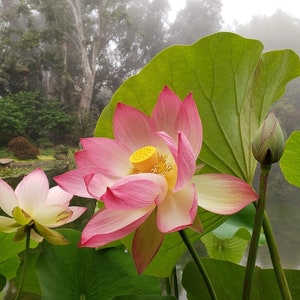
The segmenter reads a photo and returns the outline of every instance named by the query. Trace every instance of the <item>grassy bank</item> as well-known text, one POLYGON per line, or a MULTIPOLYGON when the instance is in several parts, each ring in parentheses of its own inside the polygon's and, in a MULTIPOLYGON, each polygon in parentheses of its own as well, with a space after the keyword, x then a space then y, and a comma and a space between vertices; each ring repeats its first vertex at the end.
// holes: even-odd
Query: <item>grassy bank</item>
POLYGON ((45 171, 50 170, 56 168, 65 168, 74 164, 74 152, 77 150, 69 148, 64 151, 58 150, 53 148, 45 149, 40 149, 40 154, 36 159, 20 160, 13 156, 4 148, 0 148, 0 159, 10 159, 11 162, 4 164, 0 164, 0 178, 10 178, 19 177, 25 175, 29 173, 36 168, 41 168, 45 171))

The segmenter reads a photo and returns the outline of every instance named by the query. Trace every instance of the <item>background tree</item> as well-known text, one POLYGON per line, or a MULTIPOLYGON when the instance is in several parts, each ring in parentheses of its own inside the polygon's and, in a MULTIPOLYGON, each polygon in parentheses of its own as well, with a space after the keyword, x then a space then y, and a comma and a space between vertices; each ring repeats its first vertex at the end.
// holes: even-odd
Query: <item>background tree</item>
POLYGON ((51 96, 58 92, 61 100, 67 99, 75 105, 81 127, 81 134, 85 134, 85 127, 90 121, 90 109, 94 102, 99 103, 100 94, 108 95, 105 91, 114 91, 124 79, 138 70, 148 60, 153 56, 157 49, 161 50, 163 46, 163 22, 158 18, 165 13, 168 6, 166 1, 154 1, 150 6, 148 0, 143 2, 135 0, 125 1, 90 1, 70 0, 62 1, 36 0, 32 2, 45 19, 45 26, 41 34, 44 44, 44 66, 43 73, 44 91, 51 96), (158 33, 152 30, 152 39, 146 31, 147 27, 144 23, 145 19, 153 17, 155 11, 156 17, 152 22, 158 33), (164 2, 164 10, 157 12, 157 5, 163 6, 164 2), (147 41, 151 44, 146 48, 147 41), (94 79, 97 75, 96 85, 94 79))
MULTIPOLYGON (((278 9, 272 16, 254 16, 250 22, 245 25, 241 25, 236 28, 237 33, 249 38, 253 38, 261 40, 265 47, 264 51, 271 51, 276 49, 289 48, 296 52, 299 56, 300 52, 300 20, 278 9)), ((279 117, 282 125, 285 130, 287 136, 294 130, 300 130, 300 79, 298 78, 289 83, 284 98, 279 101, 273 108, 279 117)))
POLYGON ((292 49, 300 54, 300 41, 299 37, 300 33, 300 20, 296 18, 289 15, 281 10, 277 10, 273 15, 269 16, 254 16, 249 23, 244 25, 240 25, 236 28, 236 32, 246 37, 258 39, 262 41, 265 47, 265 51, 268 51, 281 48, 288 48, 292 49))
POLYGON ((42 94, 46 97, 58 97, 63 104, 68 98, 69 102, 72 98, 70 96, 68 84, 70 84, 71 79, 68 75, 67 66, 73 63, 70 59, 69 51, 74 51, 73 58, 75 55, 78 62, 73 43, 68 43, 68 36, 71 42, 71 36, 74 31, 74 25, 71 20, 72 16, 69 9, 66 5, 66 1, 52 0, 30 0, 31 6, 35 10, 40 38, 40 46, 42 53, 42 63, 41 67, 42 85, 42 94))
POLYGON ((39 90, 40 86, 40 69, 41 59, 39 45, 39 33, 35 28, 34 20, 29 6, 24 2, 13 0, 1 0, 0 5, 0 49, 1 53, 0 60, 0 95, 5 95, 9 93, 15 93, 20 91, 39 90))
POLYGON ((125 79, 139 71, 156 53, 173 43, 189 43, 220 28, 221 21, 220 12, 221 7, 220 0, 208 1, 187 1, 187 7, 180 11, 173 25, 169 20, 168 16, 170 8, 168 0, 129 0, 125 1, 115 0, 38 0, 16 1, 0 0, 2 4, 0 8, 0 34, 2 38, 0 42, 0 49, 4 55, 0 59, 0 95, 12 94, 21 91, 36 91, 41 95, 41 99, 48 99, 57 98, 69 109, 69 113, 77 117, 79 126, 75 132, 80 136, 85 136, 93 134, 93 129, 100 112, 113 93, 125 79))
POLYGON ((72 115, 68 114, 65 106, 58 100, 54 98, 42 98, 35 92, 21 92, 5 96, 0 98, 0 125, 0 146, 4 146, 13 138, 21 135, 31 140, 35 141, 41 137, 53 138, 54 136, 57 141, 61 141, 64 136, 71 133, 74 128, 74 119, 72 115))
POLYGON ((123 7, 118 4, 118 7, 113 11, 105 24, 105 31, 110 33, 111 37, 107 45, 101 52, 99 56, 99 67, 97 70, 97 83, 96 87, 98 91, 104 87, 114 92, 126 78, 134 74, 148 62, 153 56, 167 45, 166 41, 167 31, 166 23, 169 10, 169 5, 167 0, 155 0, 151 2, 148 0, 136 1, 127 1, 127 5, 123 7))
POLYGON ((222 5, 221 0, 187 0, 185 8, 179 11, 176 18, 174 22, 170 28, 170 43, 175 44, 175 43, 186 44, 194 43, 195 42, 202 37, 218 31, 221 29, 221 21, 222 23, 221 11, 222 5))

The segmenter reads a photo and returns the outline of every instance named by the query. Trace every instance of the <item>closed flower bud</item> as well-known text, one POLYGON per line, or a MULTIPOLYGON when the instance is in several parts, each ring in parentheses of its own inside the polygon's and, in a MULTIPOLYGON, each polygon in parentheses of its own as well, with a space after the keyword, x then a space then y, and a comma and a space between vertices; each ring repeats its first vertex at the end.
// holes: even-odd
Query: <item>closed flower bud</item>
POLYGON ((279 161, 282 155, 284 148, 284 138, 282 130, 278 120, 274 113, 270 113, 265 120, 256 133, 253 139, 252 144, 252 151, 254 156, 256 160, 262 164, 271 164, 275 163, 279 161))

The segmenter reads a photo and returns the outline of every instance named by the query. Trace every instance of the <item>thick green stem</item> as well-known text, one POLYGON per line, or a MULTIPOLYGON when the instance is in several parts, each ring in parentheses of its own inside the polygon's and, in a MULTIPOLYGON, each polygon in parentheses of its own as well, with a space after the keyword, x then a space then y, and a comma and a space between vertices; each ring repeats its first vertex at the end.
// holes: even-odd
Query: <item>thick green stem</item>
POLYGON ((31 228, 29 227, 27 227, 26 236, 26 242, 24 258, 23 263, 23 267, 21 276, 18 288, 16 295, 15 300, 18 300, 20 296, 20 292, 21 293, 24 281, 27 267, 29 257, 30 245, 30 240, 31 228))
POLYGON ((198 256, 196 251, 188 238, 184 230, 180 230, 179 233, 182 239, 190 253, 193 259, 197 266, 197 267, 201 274, 207 287, 209 293, 212 300, 216 300, 217 298, 215 291, 207 273, 201 261, 198 256))
POLYGON ((291 300, 292 298, 290 290, 287 281, 281 262, 277 245, 275 238, 269 218, 266 212, 264 215, 263 225, 264 233, 266 237, 267 242, 274 270, 276 277, 280 290, 282 297, 282 299, 287 300, 291 300))
POLYGON ((271 165, 261 164, 260 187, 259 185, 260 198, 257 202, 257 206, 252 235, 248 256, 247 264, 244 281, 243 296, 243 300, 248 300, 250 299, 253 280, 254 276, 254 272, 256 260, 261 229, 263 222, 265 209, 266 193, 268 177, 270 171, 271 165))
POLYGON ((260 191, 260 199, 255 203, 256 209, 256 214, 253 228, 253 232, 248 256, 247 267, 245 276, 243 296, 243 300, 250 299, 250 296, 253 278, 256 259, 258 247, 259 237, 261 229, 261 225, 263 227, 267 242, 274 270, 283 300, 291 300, 292 298, 290 291, 283 268, 281 262, 277 245, 270 221, 268 216, 265 210, 266 194, 268 177, 270 171, 271 165, 265 165, 261 164, 260 191))

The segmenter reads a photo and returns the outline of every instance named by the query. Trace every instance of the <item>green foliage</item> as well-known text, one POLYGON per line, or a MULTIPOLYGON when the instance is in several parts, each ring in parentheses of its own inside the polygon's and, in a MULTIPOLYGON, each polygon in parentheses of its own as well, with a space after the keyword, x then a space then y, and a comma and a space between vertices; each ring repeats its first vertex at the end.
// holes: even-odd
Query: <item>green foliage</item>
MULTIPOLYGON (((224 239, 229 238, 235 235, 238 229, 241 228, 246 229, 248 233, 245 232, 244 239, 249 239, 249 235, 252 233, 253 221, 255 217, 256 210, 254 206, 253 205, 249 205, 242 210, 231 216, 221 225, 213 231, 216 236, 220 239, 224 239)), ((261 233, 260 240, 260 245, 264 245, 266 241, 265 242, 265 237, 263 233, 261 233)))
POLYGON ((17 243, 13 241, 13 240, 15 233, 11 233, 9 234, 0 232, 0 247, 1 251, 0 260, 0 274, 4 276, 7 280, 14 278, 18 269, 20 262, 18 255, 21 252, 25 249, 25 240, 17 243))
POLYGON ((74 117, 66 112, 65 111, 62 105, 58 100, 54 98, 44 99, 40 104, 40 110, 38 111, 38 115, 36 121, 36 125, 35 129, 38 134, 42 136, 42 135, 46 135, 50 133, 55 134, 69 133, 72 129, 72 125, 74 122, 74 117))
POLYGON ((1 137, 0 142, 4 143, 12 138, 21 134, 27 136, 25 137, 37 138, 41 136, 54 135, 62 136, 65 134, 72 132, 74 121, 74 116, 67 112, 62 104, 57 99, 53 98, 46 99, 40 98, 36 92, 18 92, 20 93, 8 95, 0 99, 0 103, 1 111, 0 120, 3 125, 0 129, 1 137))
MULTIPOLYGON (((36 296, 41 295, 41 291, 38 278, 37 275, 36 268, 35 268, 37 260, 40 254, 40 248, 38 247, 35 249, 31 249, 30 252, 29 258, 26 270, 26 275, 23 284, 23 291, 29 292, 36 296)), ((18 268, 16 276, 15 281, 16 286, 19 286, 21 275, 23 270, 24 252, 23 252, 19 254, 20 260, 21 258, 21 263, 18 268)))
POLYGON ((0 130, 0 144, 5 144, 12 138, 19 135, 23 135, 25 133, 24 126, 24 117, 23 113, 19 110, 18 105, 9 97, 0 97, 0 125, 1 123, 0 130))
POLYGON ((19 92, 19 93, 7 95, 5 98, 11 98, 14 104, 18 107, 18 111, 23 114, 23 127, 25 132, 27 136, 31 136, 34 133, 36 124, 36 119, 38 115, 38 107, 39 103, 38 98, 37 100, 38 94, 35 92, 19 92))
POLYGON ((202 242, 204 243, 208 253, 209 257, 216 259, 229 261, 235 263, 239 263, 243 257, 246 249, 251 238, 249 233, 245 228, 241 228, 233 235, 235 236, 223 239, 218 238, 212 231, 208 233, 201 238, 202 242))
POLYGON ((145 295, 139 295, 129 294, 131 295, 117 296, 112 299, 117 300, 174 300, 178 299, 174 297, 169 295, 163 296, 159 296, 149 295, 151 296, 145 295))
POLYGON ((120 249, 116 249, 98 250, 78 247, 78 243, 80 236, 80 232, 73 230, 65 230, 58 230, 70 241, 69 245, 59 247, 45 242, 43 244, 43 250, 38 259, 36 266, 42 292, 43 299, 47 300, 58 299, 56 300, 74 299, 105 300, 112 299, 117 296, 130 294, 145 295, 151 295, 155 298, 161 294, 159 280, 149 276, 137 274, 132 260, 129 254, 120 249))
POLYGON ((30 144, 28 140, 21 136, 14 138, 8 143, 8 152, 12 153, 14 156, 21 160, 34 159, 36 159, 39 153, 39 150, 34 145, 30 144))
MULTIPOLYGON (((36 142, 37 146, 40 148, 46 149, 51 148, 53 148, 54 145, 53 144, 49 139, 45 137, 43 137, 39 138, 36 142)), ((53 154, 52 152, 51 154, 53 154)))
MULTIPOLYGON (((172 270, 182 256, 186 251, 186 247, 177 231, 169 234, 165 234, 163 242, 159 251, 155 256, 152 261, 143 273, 146 274, 156 276, 162 278, 167 277, 171 274, 172 270)), ((201 220, 202 225, 204 229, 204 233, 208 232, 213 230, 222 224, 228 217, 226 216, 214 214, 203 209, 199 207, 198 210, 198 215, 201 220)), ((200 235, 191 230, 187 230, 187 234, 192 243, 199 239, 200 235)), ((130 235, 125 238, 121 240, 126 246, 129 251, 131 251, 132 240, 133 236, 130 235)))
POLYGON ((289 183, 294 185, 298 187, 300 187, 300 131, 296 131, 291 134, 291 135, 286 142, 285 149, 282 157, 280 161, 280 166, 283 173, 286 179, 289 183))
POLYGON ((30 166, 23 166, 25 167, 21 167, 13 168, 15 167, 9 168, 0 168, 0 178, 7 180, 13 181, 13 179, 17 179, 21 177, 19 176, 23 176, 29 174, 32 170, 33 172, 34 167, 30 166))
MULTIPOLYGON (((224 261, 209 259, 202 259, 202 262, 214 286, 217 295, 221 295, 219 299, 242 300, 242 291, 245 269, 245 267, 224 261)), ((255 300, 276 299, 282 299, 280 291, 274 274, 274 270, 270 269, 262 269, 257 266, 254 273, 255 275, 251 299, 255 300)), ((199 271, 194 263, 189 263, 185 268, 183 274, 183 287, 186 289, 189 300, 210 299, 205 284, 199 271), (197 284, 195 284, 195 278, 197 278, 197 284)), ((300 295, 299 277, 300 271, 298 270, 284 270, 292 293, 293 299, 299 299, 300 295)))
MULTIPOLYGON (((0 247, 1 251, 0 260, 0 291, 2 290, 2 286, 6 284, 6 281, 9 281, 13 279, 20 273, 20 269, 21 261, 20 257, 25 249, 25 240, 19 242, 15 242, 14 239, 15 233, 4 233, 0 232, 0 247)), ((35 283, 35 288, 33 289, 35 293, 39 293, 39 287, 35 283)), ((37 246, 37 242, 31 242, 31 248, 33 249, 37 246)), ((35 272, 31 263, 30 272, 35 272)), ((28 277, 25 281, 25 284, 27 284, 28 277)), ((1 298, 1 293, 0 296, 1 298)))

